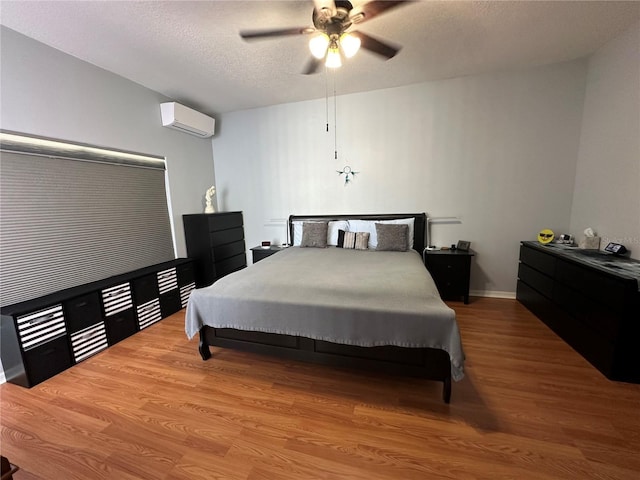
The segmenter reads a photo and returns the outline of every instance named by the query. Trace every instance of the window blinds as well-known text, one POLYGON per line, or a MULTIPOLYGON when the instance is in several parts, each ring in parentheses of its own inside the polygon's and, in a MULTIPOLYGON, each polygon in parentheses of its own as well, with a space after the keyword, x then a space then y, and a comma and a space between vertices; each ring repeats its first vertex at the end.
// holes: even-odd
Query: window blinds
POLYGON ((4 306, 174 259, 173 243, 165 187, 165 166, 163 158, 114 151, 112 156, 108 149, 93 150, 89 145, 79 149, 47 146, 18 146, 4 134, 0 146, 0 305, 4 306))

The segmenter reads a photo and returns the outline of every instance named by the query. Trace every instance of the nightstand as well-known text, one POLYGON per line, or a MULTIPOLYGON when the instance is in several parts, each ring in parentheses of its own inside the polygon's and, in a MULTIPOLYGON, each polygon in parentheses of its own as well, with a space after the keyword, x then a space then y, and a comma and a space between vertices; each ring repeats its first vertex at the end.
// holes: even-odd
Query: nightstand
POLYGON ((464 297, 464 303, 468 305, 469 301, 470 269, 471 259, 474 255, 474 251, 448 250, 427 250, 425 253, 425 265, 431 274, 435 282, 442 299, 453 299, 464 297))
POLYGON ((252 252, 252 260, 254 264, 261 260, 282 250, 288 247, 276 246, 273 245, 267 248, 264 248, 260 246, 254 247, 250 249, 252 252))

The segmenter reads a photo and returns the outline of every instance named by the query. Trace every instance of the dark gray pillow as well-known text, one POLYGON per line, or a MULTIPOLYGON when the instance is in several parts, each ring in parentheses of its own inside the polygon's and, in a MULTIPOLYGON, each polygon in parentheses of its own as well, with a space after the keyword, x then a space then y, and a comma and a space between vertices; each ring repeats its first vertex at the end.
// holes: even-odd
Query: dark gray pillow
POLYGON ((377 245, 376 250, 381 251, 407 251, 407 246, 408 224, 388 224, 376 223, 377 245))
POLYGON ((328 223, 327 222, 304 222, 303 225, 302 234, 301 247, 306 247, 327 248, 328 223))

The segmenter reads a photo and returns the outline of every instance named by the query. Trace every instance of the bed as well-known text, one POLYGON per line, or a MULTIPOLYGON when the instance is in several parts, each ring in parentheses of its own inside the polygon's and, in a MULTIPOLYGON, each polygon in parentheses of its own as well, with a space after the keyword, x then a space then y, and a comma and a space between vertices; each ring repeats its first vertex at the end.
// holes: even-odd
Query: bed
POLYGON ((424 266, 421 255, 425 245, 426 214, 290 216, 289 231, 292 246, 249 267, 222 278, 212 285, 192 292, 187 306, 185 329, 189 339, 199 334, 199 351, 204 361, 211 357, 209 346, 239 349, 341 367, 362 368, 393 374, 416 376, 443 382, 443 401, 450 403, 452 380, 460 380, 464 374, 464 355, 454 311, 441 300, 433 280, 424 266))

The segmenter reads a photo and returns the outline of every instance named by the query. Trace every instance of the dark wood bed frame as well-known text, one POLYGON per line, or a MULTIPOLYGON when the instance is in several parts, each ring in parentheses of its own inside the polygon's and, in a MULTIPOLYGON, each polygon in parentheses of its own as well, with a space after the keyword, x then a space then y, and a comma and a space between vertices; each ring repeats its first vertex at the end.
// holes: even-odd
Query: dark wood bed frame
MULTIPOLYGON (((396 375, 415 376, 443 382, 443 401, 449 404, 451 395, 451 367, 449 355, 444 350, 432 348, 410 348, 391 346, 363 347, 339 344, 302 337, 204 326, 200 331, 199 351, 204 361, 211 357, 209 346, 228 348, 339 367, 366 369, 396 375)), ((414 217, 414 249, 421 254, 425 246, 426 224, 426 214, 345 215, 333 215, 289 216, 289 236, 293 239, 293 221, 316 220, 342 220, 351 219, 374 220, 385 220, 414 217)))

